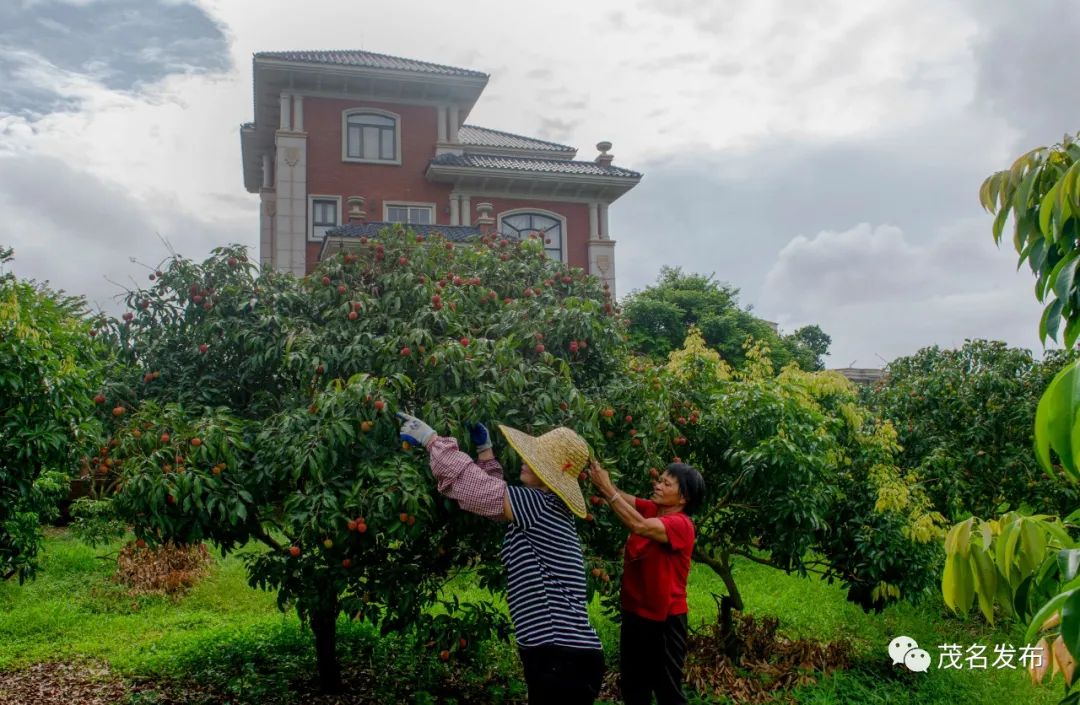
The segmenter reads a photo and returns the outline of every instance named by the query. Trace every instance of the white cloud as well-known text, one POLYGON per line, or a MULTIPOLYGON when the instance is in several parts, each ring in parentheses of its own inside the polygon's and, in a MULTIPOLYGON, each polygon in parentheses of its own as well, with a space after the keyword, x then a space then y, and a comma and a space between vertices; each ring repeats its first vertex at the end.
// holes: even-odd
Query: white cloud
POLYGON ((1026 270, 1015 272, 1015 252, 997 250, 982 219, 971 219, 946 228, 924 244, 914 242, 896 226, 861 223, 843 232, 821 231, 812 237, 796 236, 782 249, 767 275, 761 313, 776 320, 788 331, 808 323, 817 323, 833 337, 829 366, 880 367, 884 362, 929 345, 958 346, 967 338, 1003 339, 1038 351, 1037 327, 1040 310, 1032 295, 1032 277, 1026 270))

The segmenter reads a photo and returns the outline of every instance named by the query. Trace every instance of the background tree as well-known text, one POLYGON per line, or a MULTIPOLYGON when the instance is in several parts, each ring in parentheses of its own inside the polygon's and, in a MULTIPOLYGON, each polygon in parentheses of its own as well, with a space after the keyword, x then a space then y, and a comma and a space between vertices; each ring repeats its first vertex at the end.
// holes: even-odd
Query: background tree
POLYGON ((662 267, 655 285, 628 295, 622 304, 624 314, 629 321, 630 342, 636 351, 663 358, 681 346, 690 325, 697 326, 708 345, 718 350, 727 362, 737 367, 744 363, 744 344, 748 336, 765 344, 770 351, 770 358, 777 370, 791 362, 796 362, 803 370, 823 369, 822 357, 826 354, 831 340, 815 325, 805 327, 788 336, 779 336, 770 324, 738 306, 738 288, 715 281, 711 276, 683 273, 680 268, 662 267))
POLYGON ((785 342, 792 350, 795 358, 801 368, 808 371, 825 369, 823 359, 828 353, 831 342, 831 338, 817 324, 811 324, 800 328, 784 338, 785 342))
MULTIPOLYGON (((32 282, 20 281, 10 273, 0 272, 0 578, 7 579, 17 576, 20 582, 34 575, 42 537, 40 523, 55 517, 57 503, 68 492, 68 478, 78 467, 78 458, 88 441, 99 436, 92 425, 94 393, 100 382, 101 368, 90 349, 95 346, 88 334, 84 302, 32 282)), ((11 262, 13 251, 0 247, 0 266, 11 262)))
POLYGON ((1039 397, 1052 377, 1071 359, 1068 355, 1050 350, 1043 361, 1035 360, 1028 350, 1009 347, 1001 341, 970 340, 954 351, 929 346, 910 356, 898 358, 889 364, 887 378, 864 394, 872 408, 884 418, 891 420, 898 432, 901 466, 917 470, 936 509, 955 522, 973 514, 987 518, 1015 508, 1031 512, 1068 513, 1080 498, 1076 486, 1059 473, 1047 476, 1031 451, 1034 420, 1039 397))
POLYGON ((677 456, 703 469, 707 490, 706 506, 695 520, 697 535, 694 560, 715 570, 728 588, 718 616, 730 635, 731 612, 745 607, 733 571, 736 556, 784 570, 843 581, 850 599, 870 610, 902 598, 917 599, 934 584, 940 555, 941 517, 935 513, 914 477, 898 468, 895 431, 859 406, 856 390, 837 373, 806 373, 790 367, 777 377, 765 349, 749 348, 743 369, 734 371, 693 328, 683 348, 673 353, 666 367, 642 358, 629 366, 626 375, 607 386, 608 420, 601 424, 606 442, 593 442, 599 453, 620 457, 612 466, 621 470, 620 487, 647 496, 650 477, 677 456))

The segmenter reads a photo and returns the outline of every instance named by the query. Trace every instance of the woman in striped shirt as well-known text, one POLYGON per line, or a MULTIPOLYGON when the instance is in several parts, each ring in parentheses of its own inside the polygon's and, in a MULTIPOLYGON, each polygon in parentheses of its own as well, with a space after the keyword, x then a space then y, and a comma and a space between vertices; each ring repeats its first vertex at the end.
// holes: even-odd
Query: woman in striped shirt
POLYGON ((573 521, 574 513, 584 517, 585 503, 576 479, 588 458, 587 444, 571 430, 560 428, 536 438, 507 427, 499 426, 523 460, 520 487, 506 484, 501 466, 495 458, 487 429, 480 423, 470 429, 478 454, 476 461, 460 450, 454 437, 439 437, 431 427, 414 417, 399 413, 402 440, 426 449, 439 492, 456 501, 463 510, 508 524, 500 556, 508 572, 507 600, 528 688, 530 705, 592 705, 599 691, 605 667, 601 645, 587 618, 584 559, 573 521))

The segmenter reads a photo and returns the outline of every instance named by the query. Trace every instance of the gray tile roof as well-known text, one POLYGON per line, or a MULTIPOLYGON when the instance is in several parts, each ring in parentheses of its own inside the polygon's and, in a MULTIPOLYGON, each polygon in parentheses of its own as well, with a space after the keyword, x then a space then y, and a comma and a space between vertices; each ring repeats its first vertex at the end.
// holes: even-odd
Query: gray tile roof
POLYGON ((311 63, 393 70, 452 76, 487 78, 487 74, 481 72, 438 64, 358 50, 318 50, 316 51, 279 51, 259 52, 254 55, 257 60, 261 58, 302 63, 311 63))
POLYGON ((472 154, 457 155, 447 153, 435 157, 430 163, 431 165, 524 171, 558 174, 638 178, 642 177, 641 173, 618 167, 601 165, 593 162, 553 159, 527 158, 472 154))
POLYGON ((574 147, 477 126, 473 125, 461 125, 458 136, 461 143, 468 145, 550 151, 555 153, 562 152, 577 152, 574 147))
MULTIPOLYGON (((404 224, 406 228, 426 237, 439 232, 450 241, 463 241, 480 235, 479 228, 472 226, 426 225, 417 224, 404 224)), ((383 229, 393 227, 398 224, 389 222, 365 222, 363 223, 348 223, 332 229, 327 232, 327 237, 377 237, 383 229)))

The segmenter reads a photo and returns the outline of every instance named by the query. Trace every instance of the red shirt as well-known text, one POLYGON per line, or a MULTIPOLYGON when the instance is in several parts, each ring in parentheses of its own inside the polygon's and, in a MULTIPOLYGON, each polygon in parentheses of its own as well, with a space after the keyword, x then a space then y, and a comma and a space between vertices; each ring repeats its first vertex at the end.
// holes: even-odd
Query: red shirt
MULTIPOLYGON (((666 529, 668 543, 663 543, 631 533, 625 546, 621 599, 622 609, 646 619, 663 622, 670 616, 688 613, 686 590, 696 530, 689 516, 680 512, 659 517, 666 529)), ((644 518, 657 517, 657 505, 649 500, 637 498, 634 506, 644 518)))

